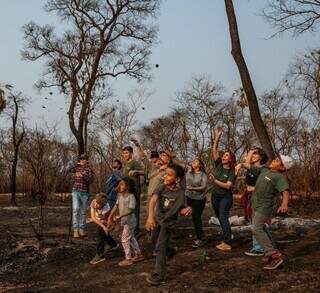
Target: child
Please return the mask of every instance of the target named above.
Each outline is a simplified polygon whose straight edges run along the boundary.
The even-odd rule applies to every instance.
[[[119,262],[119,266],[126,267],[131,265],[135,262],[140,261],[144,259],[142,254],[138,243],[134,235],[134,230],[136,223],[136,218],[134,212],[135,212],[136,202],[134,195],[134,183],[132,179],[128,177],[124,177],[120,182],[118,188],[118,197],[117,201],[110,214],[108,221],[110,224],[113,219],[120,222],[120,224],[123,228],[121,240],[125,254],[125,260]]]
[[[259,176],[255,185],[255,189],[252,198],[253,221],[252,226],[252,231],[254,236],[262,247],[264,252],[263,262],[264,264],[264,269],[275,269],[283,263],[283,256],[274,246],[265,229],[265,223],[272,215],[274,210],[276,201],[279,195],[282,194],[282,202],[280,206],[277,210],[278,213],[286,213],[288,209],[289,193],[289,186],[284,172],[292,167],[293,163],[292,159],[287,156],[280,155],[273,160],[269,166],[269,168],[263,167],[249,166],[251,165],[246,163],[242,165],[253,173]],[[250,151],[248,155],[250,158],[254,151]]]
[[[113,250],[119,247],[119,246],[111,236],[108,231],[107,224],[108,214],[110,211],[110,207],[104,194],[98,194],[92,202],[90,206],[91,210],[91,221],[97,224],[97,251],[95,257],[89,263],[94,265],[100,262],[105,261],[104,251],[105,243],[106,243],[112,248],[109,250]]]
[[[146,228],[148,231],[153,230],[157,225],[158,234],[155,252],[156,256],[155,272],[147,277],[147,282],[155,286],[159,285],[165,280],[166,266],[166,257],[172,256],[174,253],[174,249],[170,247],[170,243],[172,231],[176,223],[179,211],[182,215],[187,216],[192,213],[191,207],[185,207],[185,198],[184,191],[179,184],[184,177],[185,170],[180,166],[173,163],[171,166],[167,168],[164,178],[164,183],[159,185],[155,190],[149,204],[148,211],[148,216],[146,224]]]

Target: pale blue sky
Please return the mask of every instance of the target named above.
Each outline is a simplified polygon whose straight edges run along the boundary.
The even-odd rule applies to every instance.
[[[151,63],[161,65],[158,69],[154,68],[154,80],[146,86],[155,92],[146,104],[146,111],[141,112],[138,117],[141,122],[147,122],[152,118],[157,117],[168,112],[174,103],[175,94],[189,82],[193,74],[206,74],[214,81],[220,82],[231,92],[240,86],[239,75],[230,52],[230,41],[223,0],[163,0],[159,24],[160,29],[159,38],[159,44],[154,48]],[[0,83],[8,82],[15,85],[17,89],[32,97],[34,101],[28,108],[29,123],[34,125],[44,118],[47,122],[59,121],[59,130],[66,135],[68,131],[65,106],[65,98],[54,95],[48,100],[43,99],[46,95],[38,95],[33,86],[42,72],[41,64],[22,61],[20,53],[23,43],[21,27],[30,20],[43,24],[53,24],[58,23],[54,16],[48,15],[42,10],[43,0],[1,0],[0,21]],[[285,73],[293,57],[306,49],[320,45],[315,35],[307,34],[293,40],[288,34],[277,38],[267,39],[273,31],[260,15],[262,8],[266,1],[260,0],[234,0],[243,50],[258,94],[277,85],[279,81]],[[120,97],[135,84],[125,79],[114,80],[113,85]],[[50,114],[46,109],[42,109],[42,104],[52,109]]]

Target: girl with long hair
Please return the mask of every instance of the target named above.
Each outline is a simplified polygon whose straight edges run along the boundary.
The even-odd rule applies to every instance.
[[[222,128],[218,127],[215,131],[215,137],[212,149],[212,154],[214,161],[215,168],[213,174],[211,178],[213,182],[212,199],[211,197],[213,208],[220,223],[223,233],[223,240],[220,244],[216,246],[219,250],[227,251],[231,250],[231,241],[232,237],[230,224],[229,221],[229,212],[233,204],[233,189],[236,179],[235,170],[236,158],[233,152],[229,151],[225,151],[221,157],[219,156],[218,147],[222,133]]]

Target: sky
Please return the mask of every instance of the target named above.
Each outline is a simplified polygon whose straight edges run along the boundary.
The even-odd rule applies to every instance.
[[[145,110],[140,110],[137,117],[140,124],[148,123],[151,119],[167,114],[175,103],[174,99],[177,93],[185,88],[190,81],[193,75],[206,74],[213,82],[220,82],[230,94],[241,85],[238,72],[230,52],[230,42],[227,19],[223,0],[162,0],[161,13],[158,19],[159,29],[158,45],[154,46],[151,61],[152,65],[159,64],[159,68],[153,67],[153,80],[144,85],[148,90],[154,92],[145,105]],[[59,24],[58,19],[53,15],[48,15],[42,8],[45,0],[1,0],[0,21],[0,84],[7,83],[14,85],[16,89],[32,99],[27,109],[28,126],[43,125],[45,120],[49,125],[57,123],[59,132],[64,136],[69,134],[67,118],[66,98],[59,95],[54,91],[52,97],[45,93],[38,93],[34,88],[34,84],[39,78],[43,70],[42,63],[27,62],[22,60],[20,52],[23,46],[22,26],[28,22],[33,21],[40,24]],[[293,40],[288,33],[276,38],[268,38],[275,32],[261,16],[261,11],[267,1],[261,0],[234,0],[242,47],[252,78],[257,93],[260,94],[276,86],[287,71],[289,65],[298,54],[303,54],[304,50],[320,45],[315,35],[307,34]],[[118,98],[125,99],[126,93],[137,85],[133,82],[123,77],[112,81],[112,85]]]

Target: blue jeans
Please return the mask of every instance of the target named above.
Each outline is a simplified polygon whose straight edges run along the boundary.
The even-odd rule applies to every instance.
[[[221,227],[223,231],[223,241],[228,244],[230,244],[231,240],[231,227],[229,221],[229,212],[233,204],[233,196],[231,195],[227,195],[220,197],[212,195],[212,204],[216,215],[220,223]]]
[[[77,191],[78,190],[73,190],[72,193],[72,206],[73,214],[72,221],[74,230],[75,229],[83,229],[85,228],[86,220],[86,216],[87,204],[89,196],[89,193]]]
[[[253,234],[252,237],[252,251],[258,252],[262,252],[263,253],[264,251],[262,247],[257,240]],[[270,240],[271,238],[271,233],[267,225],[265,225],[265,229],[264,230],[269,238]]]

